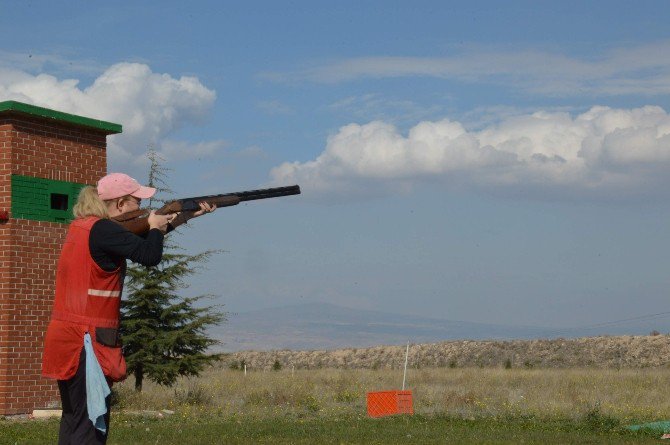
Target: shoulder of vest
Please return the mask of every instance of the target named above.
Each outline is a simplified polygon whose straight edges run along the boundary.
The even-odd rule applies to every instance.
[[[101,219],[101,218],[94,216],[88,216],[90,217],[77,218],[71,222],[71,227],[76,227],[90,230],[90,229],[95,223]]]

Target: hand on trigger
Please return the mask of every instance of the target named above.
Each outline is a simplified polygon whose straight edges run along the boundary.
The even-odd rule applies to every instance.
[[[164,233],[167,231],[168,225],[176,216],[175,214],[163,215],[156,214],[155,210],[152,210],[148,218],[148,221],[150,229],[156,228],[160,230]]]

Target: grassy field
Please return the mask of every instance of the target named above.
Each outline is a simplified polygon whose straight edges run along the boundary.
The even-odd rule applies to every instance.
[[[407,387],[413,391],[415,415],[372,420],[365,416],[367,391],[398,389],[403,374],[387,370],[288,370],[244,373],[215,367],[196,379],[182,379],[174,389],[148,384],[140,395],[134,392],[132,379],[116,386],[110,444],[314,443],[650,443],[658,441],[659,433],[630,433],[625,427],[632,424],[670,419],[670,370],[662,368],[609,370],[597,369],[558,370],[554,369],[516,369],[444,368],[412,370],[408,374]],[[0,421],[0,444],[54,443],[57,431],[56,421],[5,421]],[[168,409],[161,419],[156,413]]]
[[[622,423],[670,419],[670,369],[662,368],[607,370],[603,369],[580,369],[576,370],[540,369],[437,368],[432,369],[408,370],[407,388],[413,390],[415,412],[424,415],[442,415],[465,418],[494,417],[498,416],[578,419],[592,413],[616,419]],[[185,417],[209,411],[224,416],[244,414],[261,418],[290,413],[296,416],[315,412],[324,417],[366,413],[366,392],[401,388],[402,371],[375,370],[340,370],[336,369],[250,372],[245,376],[243,372],[219,368],[209,370],[197,379],[183,379],[174,389],[148,384],[140,395],[134,392],[132,378],[115,388],[119,400],[116,410],[153,410],[160,409],[179,410]]]
[[[240,416],[224,418],[215,416],[203,416],[185,421],[178,417],[162,419],[123,415],[118,415],[113,421],[113,428],[108,445],[201,444],[428,444],[545,444],[549,443],[566,444],[631,444],[658,443],[658,434],[638,433],[629,433],[598,422],[558,420],[540,422],[535,419],[504,419],[496,418],[468,420],[441,416],[398,416],[375,420],[360,416],[327,417],[307,416],[299,419],[280,416],[268,419]],[[56,444],[57,421],[8,422],[0,422],[0,444]]]

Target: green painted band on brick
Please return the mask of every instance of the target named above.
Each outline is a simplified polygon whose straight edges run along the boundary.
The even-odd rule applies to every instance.
[[[11,175],[11,218],[23,219],[61,223],[69,223],[74,217],[72,210],[80,191],[86,184],[62,181],[19,175]],[[58,203],[63,204],[63,199],[67,199],[67,207],[62,209],[54,208],[53,195],[61,199]]]
[[[4,112],[16,112],[44,118],[53,119],[81,126],[92,128],[103,131],[107,134],[116,134],[122,132],[122,125],[105,121],[99,120],[62,112],[15,101],[5,101],[0,103],[0,116]]]

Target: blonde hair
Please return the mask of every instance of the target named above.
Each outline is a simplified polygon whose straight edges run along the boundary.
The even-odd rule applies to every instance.
[[[76,218],[91,216],[96,216],[102,218],[109,218],[109,215],[106,203],[100,199],[96,188],[91,186],[86,186],[80,190],[77,201],[73,208],[73,213]]]

